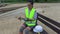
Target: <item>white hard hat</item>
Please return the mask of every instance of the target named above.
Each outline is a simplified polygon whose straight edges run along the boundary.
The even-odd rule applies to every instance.
[[[42,26],[38,25],[33,29],[33,31],[39,33],[37,32],[42,32],[43,30]]]

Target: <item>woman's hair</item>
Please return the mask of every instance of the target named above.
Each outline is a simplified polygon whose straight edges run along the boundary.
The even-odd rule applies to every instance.
[[[28,1],[32,6],[34,4],[33,0],[28,0]]]

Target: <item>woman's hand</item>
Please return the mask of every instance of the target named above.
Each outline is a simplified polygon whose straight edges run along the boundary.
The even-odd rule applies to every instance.
[[[21,16],[17,19],[21,20],[25,18],[25,16]]]
[[[25,16],[23,15],[19,16],[22,18],[25,18]]]

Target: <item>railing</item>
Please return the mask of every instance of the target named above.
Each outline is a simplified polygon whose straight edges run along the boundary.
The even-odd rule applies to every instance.
[[[57,22],[49,18],[38,13],[38,20],[41,22],[46,25],[57,33],[59,34],[60,32],[60,23]]]

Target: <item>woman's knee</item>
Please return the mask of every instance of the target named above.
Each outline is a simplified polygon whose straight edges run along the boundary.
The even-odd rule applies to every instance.
[[[27,30],[31,30],[31,28],[29,27],[24,28]]]
[[[29,34],[29,31],[31,30],[25,29],[24,32],[25,34]]]
[[[23,31],[28,32],[31,30],[26,29]]]
[[[21,26],[19,32],[24,32],[22,31],[26,28],[22,26]]]

